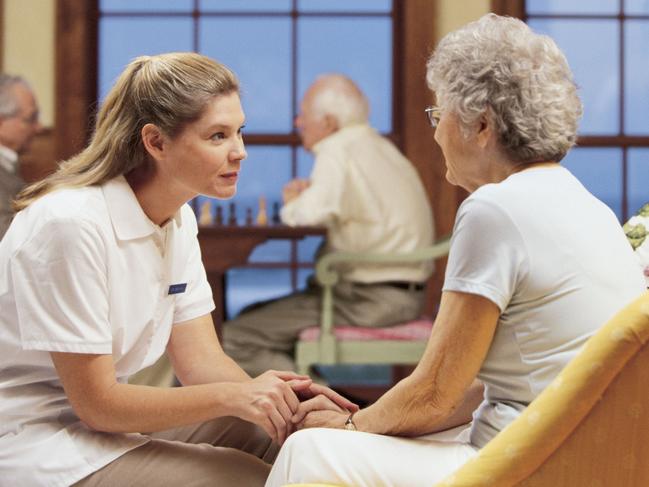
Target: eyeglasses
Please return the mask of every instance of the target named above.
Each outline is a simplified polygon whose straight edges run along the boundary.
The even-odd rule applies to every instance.
[[[425,108],[425,112],[428,118],[431,127],[436,128],[438,125],[441,118],[442,112],[441,108],[434,106],[429,106]]]
[[[33,126],[37,124],[39,120],[39,114],[38,110],[36,110],[29,115],[27,116],[22,116],[18,114],[12,115],[6,118],[14,118],[19,120],[25,124],[28,125]]]

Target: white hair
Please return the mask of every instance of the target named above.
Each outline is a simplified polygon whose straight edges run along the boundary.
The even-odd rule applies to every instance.
[[[0,117],[10,117],[17,114],[19,109],[17,100],[13,90],[13,87],[17,85],[22,85],[31,91],[31,88],[25,79],[20,76],[11,75],[2,73],[4,74],[0,74]]]
[[[349,125],[367,122],[369,114],[369,104],[367,99],[358,86],[349,78],[343,75],[337,74],[326,74],[318,77],[314,83],[317,87],[314,97],[312,106],[316,116],[323,117],[328,114],[335,118],[341,128]]]
[[[443,110],[451,110],[457,114],[465,132],[484,114],[491,118],[496,128],[500,144],[510,158],[516,162],[560,161],[576,141],[578,122],[582,114],[582,106],[572,74],[565,57],[554,41],[550,37],[534,33],[525,23],[517,19],[489,14],[444,37],[427,62],[427,84],[436,94],[438,103]]]

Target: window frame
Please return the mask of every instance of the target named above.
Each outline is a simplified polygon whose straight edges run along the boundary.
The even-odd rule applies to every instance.
[[[546,14],[527,15],[525,0],[492,0],[492,11],[497,14],[516,17],[526,22],[529,18],[550,19],[616,19],[620,22],[619,37],[619,57],[618,74],[620,83],[619,116],[618,133],[614,135],[578,135],[576,146],[583,148],[620,148],[622,152],[622,186],[621,190],[622,206],[622,222],[626,221],[630,217],[628,205],[628,154],[630,148],[649,148],[649,135],[645,136],[628,135],[624,134],[625,114],[625,41],[625,19],[642,19],[649,20],[649,15],[628,15],[624,13],[623,1],[620,1],[617,15],[559,14],[554,15]]]

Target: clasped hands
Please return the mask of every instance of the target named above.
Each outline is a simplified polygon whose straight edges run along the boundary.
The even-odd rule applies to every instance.
[[[290,434],[296,430],[306,427],[323,426],[321,413],[330,413],[342,418],[341,427],[349,413],[357,411],[358,406],[326,386],[314,383],[308,376],[290,372],[269,370],[255,378],[242,384],[247,390],[248,408],[244,404],[239,416],[262,427],[271,437],[275,441],[281,445]]]

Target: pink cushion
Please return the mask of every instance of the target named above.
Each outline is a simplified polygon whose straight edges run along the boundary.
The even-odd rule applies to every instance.
[[[433,325],[431,319],[427,318],[422,318],[411,321],[387,327],[373,328],[354,326],[334,326],[334,333],[337,339],[344,341],[363,341],[386,340],[395,340],[410,341],[427,340],[430,334]],[[318,340],[320,333],[320,326],[313,326],[303,330],[298,337],[302,341],[314,341]]]

